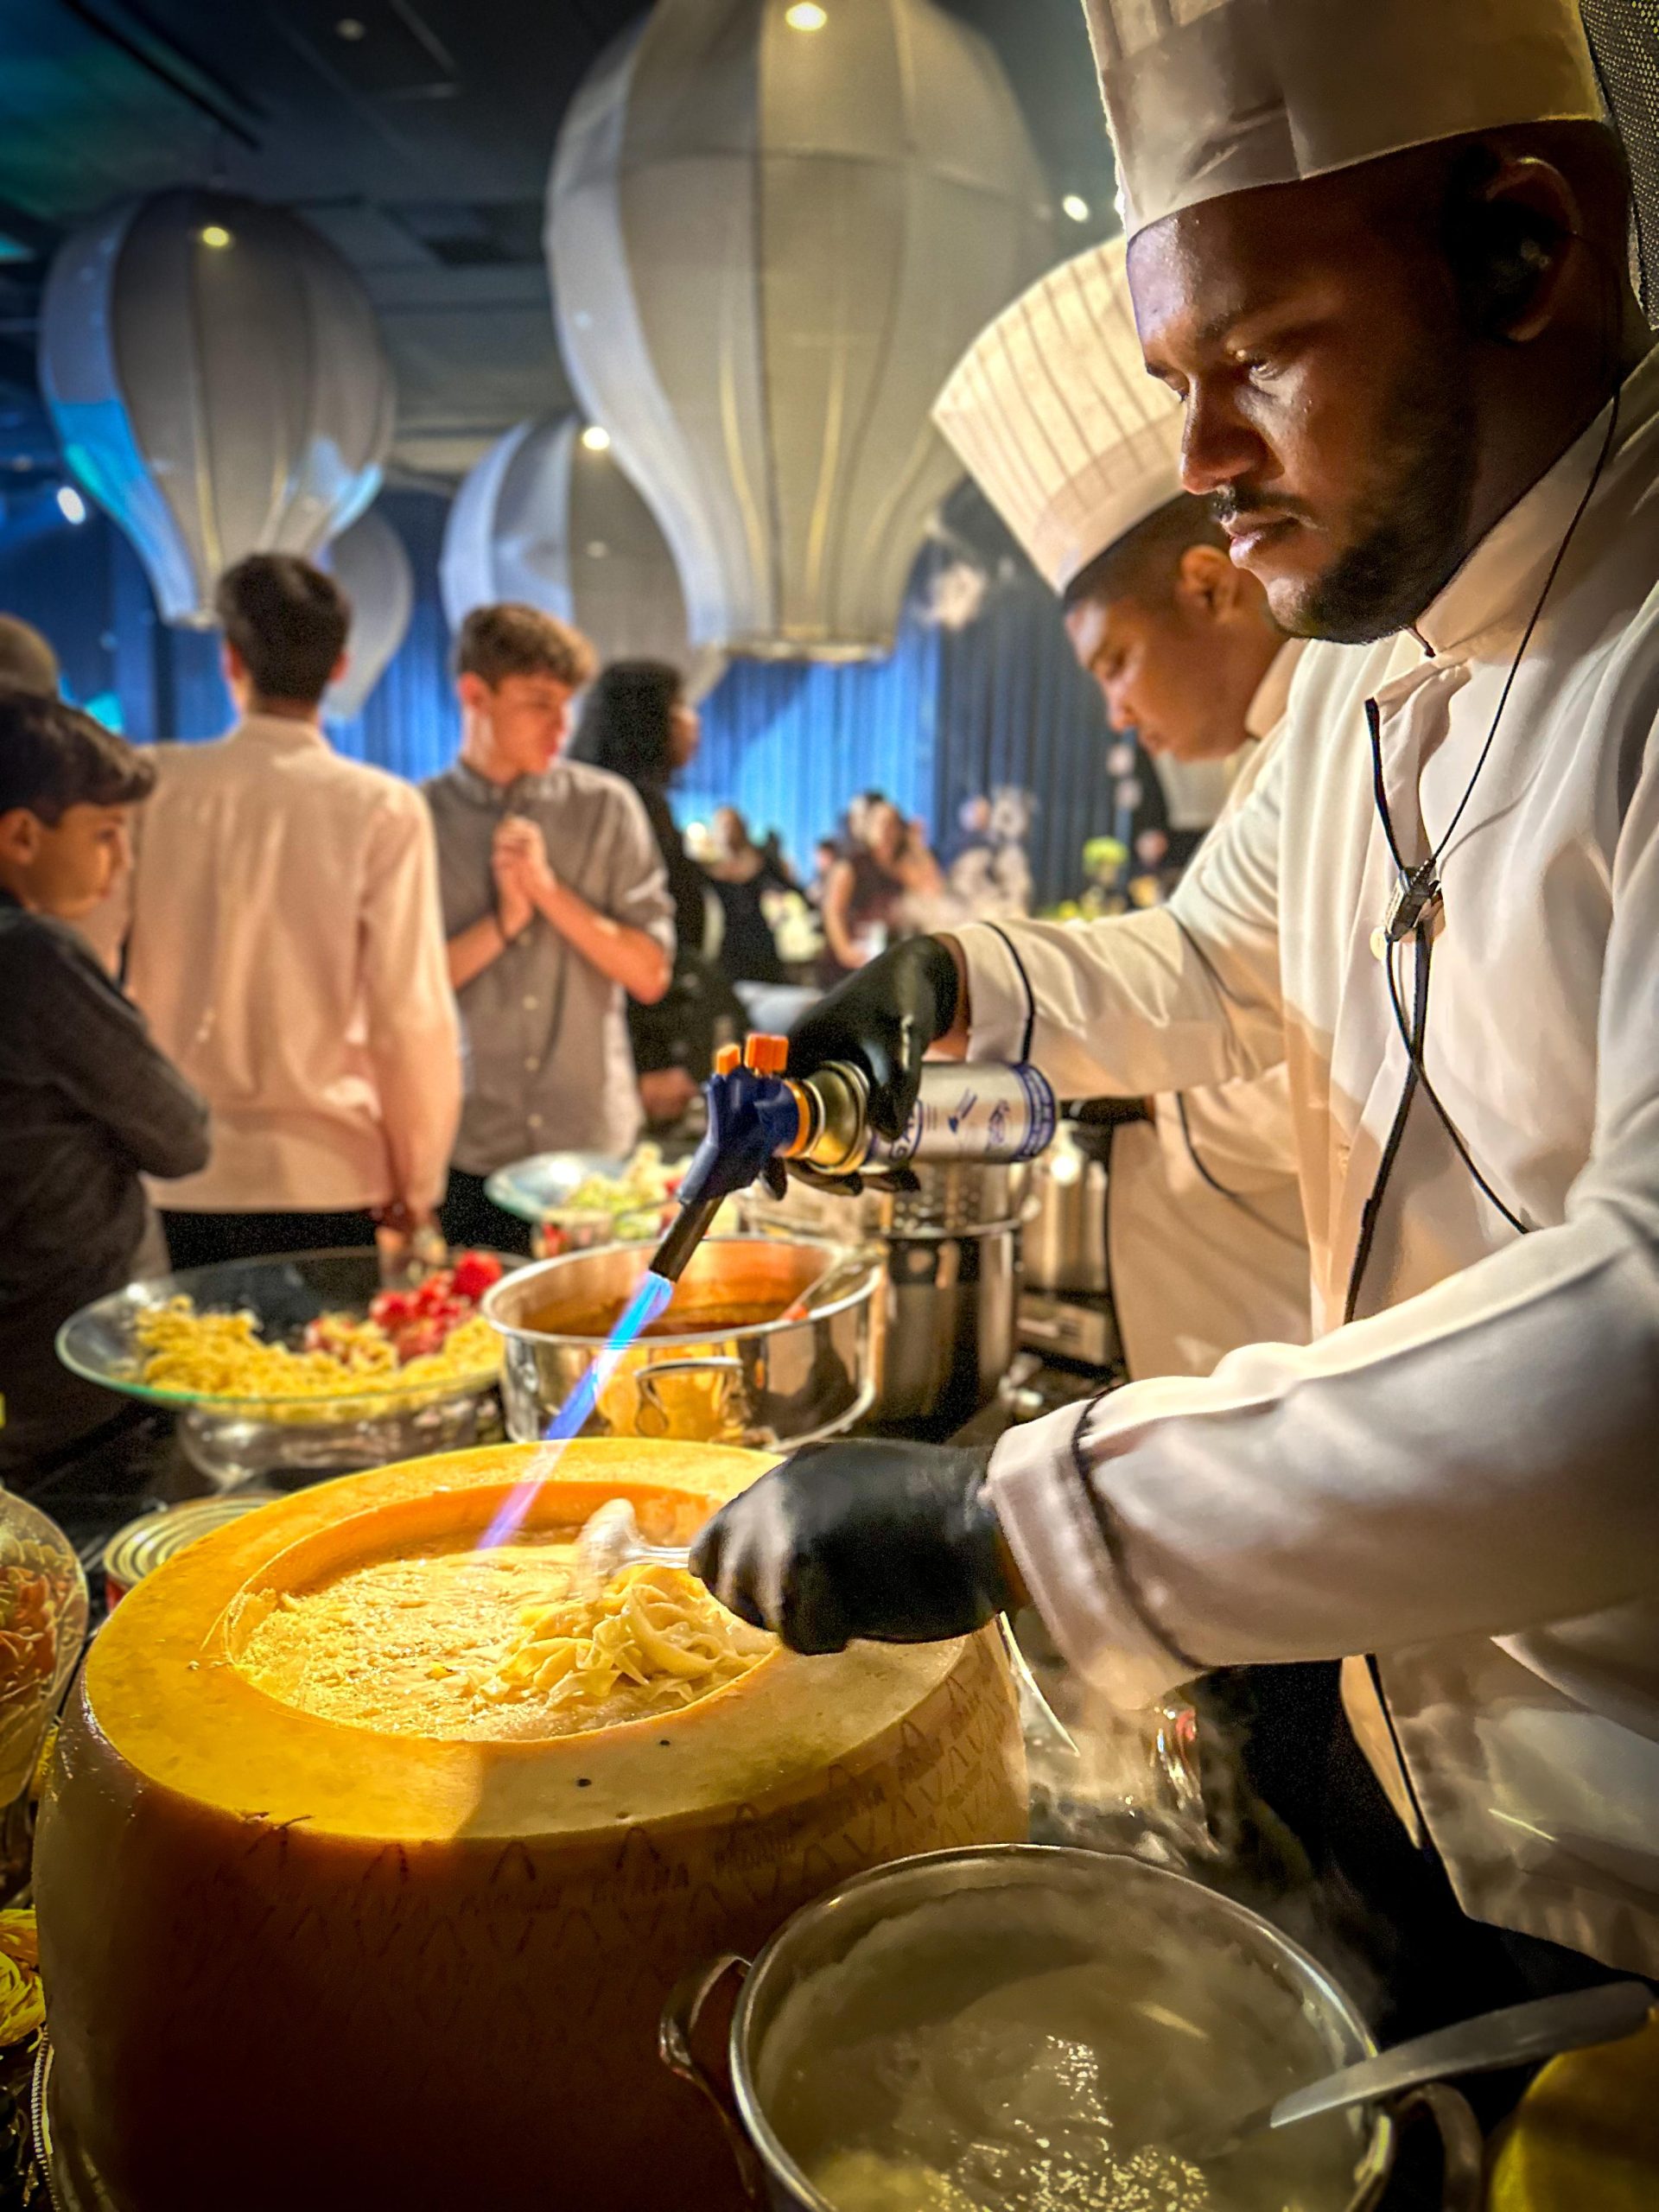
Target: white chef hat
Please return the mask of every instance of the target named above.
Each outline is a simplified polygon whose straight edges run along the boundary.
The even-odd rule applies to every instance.
[[[1306,179],[1440,139],[1535,120],[1601,118],[1604,111],[1576,0],[1084,0],[1118,163],[1128,235],[1185,207],[1242,190]]]
[[[1124,275],[1125,244],[1118,238],[1067,262],[1042,278],[986,328],[952,373],[932,410],[935,422],[1050,584],[1058,592],[1103,551],[1179,492],[1180,404],[1146,372]]]

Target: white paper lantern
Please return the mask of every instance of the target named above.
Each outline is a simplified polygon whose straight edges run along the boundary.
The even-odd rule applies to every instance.
[[[969,340],[1048,263],[1052,244],[1045,183],[1011,88],[986,41],[927,0],[830,0],[816,14],[770,0],[662,0],[646,20],[603,54],[570,108],[553,165],[547,236],[561,339],[575,388],[662,524],[687,592],[694,640],[772,657],[860,657],[889,650],[905,586],[932,510],[960,472],[928,421],[933,397]]]
[[[143,563],[165,620],[206,627],[216,576],[246,553],[264,549],[312,555],[366,507],[378,490],[395,422],[394,384],[369,299],[349,268],[317,233],[285,211],[226,194],[181,188],[122,206],[70,238],[54,257],[43,302],[39,374],[68,467],[130,537]]]
[[[413,569],[400,537],[379,512],[372,511],[360,517],[323,553],[322,563],[346,592],[353,609],[346,672],[325,694],[322,710],[328,719],[349,720],[359,714],[408,632],[415,597]]]
[[[529,421],[507,434],[474,467],[455,496],[447,521],[440,566],[440,590],[452,631],[477,606],[500,601],[526,601],[574,626],[591,640],[602,661],[651,657],[684,671],[695,696],[701,696],[724,667],[721,657],[690,645],[684,600],[672,556],[647,506],[607,451],[583,444],[580,417],[567,416]]]

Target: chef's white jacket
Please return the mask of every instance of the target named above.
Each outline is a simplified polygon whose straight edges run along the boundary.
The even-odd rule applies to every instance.
[[[1263,1339],[1306,1343],[1311,1330],[1310,1272],[1286,1070],[1281,1063],[1258,1076],[1154,1098],[1152,1120],[1122,1125],[1113,1133],[1108,1195],[1109,1267],[1119,1333],[1130,1376],[1209,1374],[1225,1352]],[[1230,761],[1222,819],[1243,804],[1271,755],[1301,644],[1283,645],[1259,687],[1245,721],[1252,740]]]
[[[1396,880],[1375,805],[1364,702],[1376,702],[1388,799],[1408,864],[1446,833],[1470,785],[1522,635],[1604,447],[1605,414],[1486,537],[1412,630],[1370,647],[1311,646],[1296,672],[1285,733],[1255,789],[1162,909],[1081,928],[1027,923],[964,931],[976,1056],[1014,1056],[1032,1021],[1034,1055],[1065,1094],[1146,1093],[1287,1066],[1322,1336],[1307,1348],[1264,1344],[1232,1353],[1209,1379],[1149,1380],[1010,1434],[992,1463],[995,1502],[1032,1591],[1069,1658],[1120,1700],[1141,1700],[1211,1665],[1377,1653],[1389,1726],[1351,1660],[1344,1673],[1357,1730],[1402,1812],[1425,1818],[1469,1912],[1653,1974],[1659,1967],[1659,359],[1650,355],[1621,391],[1616,444],[1561,565],[1484,765],[1443,857],[1444,912],[1434,929],[1425,1060],[1430,1081],[1481,1173],[1531,1233],[1519,1234],[1480,1192],[1421,1093],[1388,1184],[1355,1325],[1335,1326],[1408,1065],[1378,949]],[[1393,960],[1409,1003],[1414,949]]]
[[[1185,832],[1208,830],[1221,817],[1230,796],[1231,780],[1227,772],[1230,763],[1224,760],[1180,761],[1160,756],[1152,765],[1164,796],[1168,825],[1172,830]]]

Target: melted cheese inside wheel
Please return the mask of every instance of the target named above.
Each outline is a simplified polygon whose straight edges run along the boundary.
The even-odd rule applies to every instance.
[[[435,1550],[363,1564],[312,1590],[251,1599],[233,1637],[238,1671],[264,1694],[325,1719],[385,1732],[448,1738],[545,1740],[681,1710],[740,1679],[775,1649],[773,1640],[730,1616],[691,1575],[656,1566],[627,1568],[599,1592],[577,1586],[572,1543],[527,1541],[498,1548]]]

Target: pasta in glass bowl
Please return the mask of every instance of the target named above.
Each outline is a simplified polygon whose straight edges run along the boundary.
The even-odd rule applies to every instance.
[[[477,1440],[480,1408],[499,1374],[499,1338],[475,1311],[475,1296],[517,1262],[493,1255],[459,1255],[454,1271],[384,1298],[377,1253],[348,1249],[226,1263],[134,1282],[80,1310],[60,1329],[56,1350],[64,1364],[89,1382],[176,1412],[181,1444],[191,1461],[221,1490],[257,1478],[296,1483],[467,1446]]]

